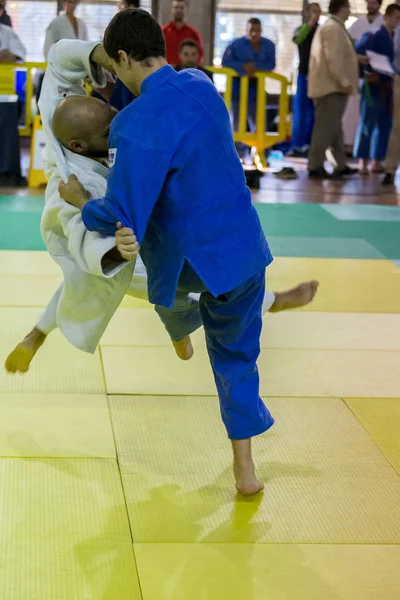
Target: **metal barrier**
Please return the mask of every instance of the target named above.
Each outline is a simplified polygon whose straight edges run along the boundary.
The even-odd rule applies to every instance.
[[[25,125],[19,128],[19,132],[21,136],[31,136],[32,132],[33,117],[32,116],[32,99],[34,95],[33,82],[33,76],[32,71],[36,69],[45,70],[46,68],[46,63],[40,62],[26,62],[28,63],[14,64],[0,64],[0,94],[5,94],[10,95],[16,93],[16,70],[26,70],[27,74],[26,84],[25,109]]]
[[[265,149],[271,147],[280,142],[285,141],[290,133],[289,106],[289,97],[288,90],[291,84],[289,80],[283,76],[273,72],[256,72],[257,85],[255,131],[250,133],[247,126],[249,106],[248,98],[249,94],[249,77],[241,77],[233,70],[228,68],[208,67],[206,69],[216,74],[222,74],[226,76],[226,90],[224,94],[224,99],[229,111],[232,112],[233,96],[233,79],[240,79],[239,116],[239,128],[234,133],[234,139],[256,149],[261,165],[265,167]],[[279,120],[277,132],[267,132],[266,115],[268,80],[274,80],[280,82],[281,86],[279,97]]]

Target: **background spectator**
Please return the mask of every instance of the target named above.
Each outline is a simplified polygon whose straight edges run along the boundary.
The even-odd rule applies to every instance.
[[[369,159],[372,159],[371,171],[375,173],[384,172],[382,162],[386,155],[392,123],[393,95],[393,80],[390,76],[379,74],[366,67],[364,81],[361,95],[360,116],[354,147],[354,157],[360,159],[360,173],[364,175],[369,173],[368,168]],[[394,57],[393,35],[400,22],[400,6],[392,4],[387,7],[384,18],[384,25],[374,34],[368,33],[363,36],[356,46],[358,54],[364,54],[369,50],[385,56],[392,62]]]
[[[176,67],[176,70],[179,71],[190,68],[196,68],[204,72],[213,82],[213,73],[199,65],[199,48],[198,43],[194,40],[185,40],[181,45],[179,51],[179,63]]]
[[[6,0],[0,0],[0,24],[12,27],[12,22],[10,17],[7,13],[6,8]]]
[[[293,123],[292,138],[293,148],[289,155],[300,157],[307,155],[311,140],[312,132],[314,121],[314,105],[312,100],[308,96],[308,75],[311,47],[321,14],[321,6],[317,3],[312,3],[308,5],[306,12],[306,22],[296,30],[292,41],[298,46],[299,58],[299,65],[296,94],[293,103]]]
[[[44,53],[46,60],[50,49],[55,43],[62,39],[74,39],[87,40],[88,38],[86,26],[84,22],[76,17],[74,13],[79,2],[79,0],[65,0],[63,6],[64,14],[58,16],[52,20],[47,29],[44,47]]]
[[[336,163],[335,175],[340,176],[353,174],[358,171],[347,167],[343,134],[342,119],[349,95],[357,94],[359,72],[357,56],[352,41],[345,28],[345,23],[350,15],[350,6],[348,0],[331,0],[329,7],[330,18],[318,29],[315,35],[311,50],[308,87],[309,95],[315,101],[315,121],[309,155],[308,169],[310,178],[324,178],[329,177],[324,167],[326,149],[331,148]]]
[[[275,44],[270,40],[262,36],[262,26],[261,21],[257,18],[252,18],[248,21],[246,35],[231,42],[226,49],[222,59],[222,66],[230,68],[234,70],[241,76],[246,75],[250,77],[249,84],[248,107],[248,125],[251,131],[255,131],[255,127],[257,88],[257,80],[254,76],[256,71],[273,71],[276,65],[275,48]],[[234,130],[237,130],[239,125],[239,112],[240,80],[236,77],[233,82],[232,99],[233,121]],[[246,151],[246,147],[242,144],[238,144],[237,147],[240,157],[244,158]]]
[[[166,43],[166,56],[168,63],[175,66],[179,64],[179,52],[182,42],[191,39],[197,42],[199,50],[199,55],[198,64],[202,64],[204,52],[203,42],[200,34],[197,29],[187,24],[187,0],[173,0],[171,5],[172,15],[172,21],[168,24],[162,27]]]
[[[393,123],[390,137],[388,150],[385,162],[385,167],[386,173],[382,181],[383,185],[393,185],[397,168],[400,163],[400,27],[398,27],[395,32],[394,37],[394,57],[393,64],[396,74],[394,81],[393,114]]]
[[[140,0],[120,0],[122,1],[118,2],[119,9],[121,10],[129,8],[140,8]]]
[[[0,63],[13,63],[19,61],[24,61],[26,57],[26,50],[17,34],[8,26],[0,24]]]

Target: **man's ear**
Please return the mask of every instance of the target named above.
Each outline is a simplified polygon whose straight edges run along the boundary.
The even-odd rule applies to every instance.
[[[87,151],[87,147],[86,143],[80,140],[76,139],[71,139],[68,145],[68,148],[73,152],[79,154],[83,154]]]

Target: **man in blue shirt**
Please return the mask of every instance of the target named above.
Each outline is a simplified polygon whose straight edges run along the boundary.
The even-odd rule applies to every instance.
[[[67,185],[60,185],[61,197],[82,209],[82,218],[87,228],[105,234],[114,233],[117,221],[135,231],[143,260],[147,268],[149,300],[154,304],[172,340],[182,345],[182,358],[190,358],[192,351],[189,334],[203,324],[206,333],[207,347],[219,395],[222,417],[233,446],[236,485],[239,492],[249,496],[264,488],[256,477],[251,452],[251,438],[268,430],[275,422],[259,396],[259,377],[256,363],[260,350],[261,314],[265,283],[265,270],[272,258],[246,184],[243,169],[234,146],[229,116],[224,102],[207,76],[190,68],[178,73],[165,61],[165,43],[161,28],[149,13],[139,10],[125,10],[114,16],[105,33],[104,46],[116,75],[137,98],[113,120],[110,133],[110,169],[106,198],[90,200],[81,185],[72,177]],[[189,290],[201,294],[199,308],[183,309],[178,329],[187,322],[187,336],[177,337],[176,309],[171,311],[174,300],[186,299]]]
[[[233,69],[241,76],[248,76],[250,79],[249,84],[248,107],[248,124],[251,131],[255,131],[256,121],[257,80],[254,76],[256,71],[274,71],[276,64],[276,57],[275,44],[270,40],[262,36],[262,26],[261,21],[257,18],[252,18],[248,21],[246,36],[234,40],[226,49],[222,59],[222,66]],[[235,77],[233,84],[232,97],[233,125],[235,132],[239,127],[239,113],[240,79]],[[242,144],[238,146],[239,154],[243,157],[245,153],[245,146]]]
[[[382,184],[387,185],[393,185],[394,183],[396,170],[400,162],[400,25],[396,30],[394,36],[394,55],[393,64],[396,74],[394,81],[393,104],[393,125],[389,141],[389,145],[385,161],[385,174],[382,181]]]
[[[360,119],[357,130],[354,148],[354,157],[360,159],[360,174],[368,175],[368,160],[372,159],[371,171],[377,173],[383,172],[382,162],[386,156],[392,124],[393,98],[393,81],[392,77],[375,72],[370,67],[366,67],[360,103]],[[393,35],[400,22],[400,6],[396,4],[390,4],[386,9],[384,17],[384,24],[376,33],[364,35],[356,45],[356,49],[359,54],[363,55],[370,51],[386,56],[392,63],[394,55]]]

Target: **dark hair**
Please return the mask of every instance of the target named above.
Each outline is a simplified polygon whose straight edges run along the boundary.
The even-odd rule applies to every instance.
[[[180,45],[179,50],[180,53],[182,51],[184,47],[189,46],[187,47],[196,48],[199,52],[199,45],[197,41],[192,39],[186,39],[188,40],[184,40]]]
[[[312,2],[307,4],[306,11],[308,11],[314,6],[320,9],[321,11],[321,5],[319,3],[315,2]],[[384,0],[380,0],[382,1]]]
[[[385,16],[389,16],[393,15],[396,11],[400,11],[400,6],[397,4],[393,3],[389,5],[388,5],[385,11]]]
[[[329,14],[335,15],[339,13],[340,11],[341,10],[345,8],[349,8],[349,0],[330,0],[328,12],[329,12]]]
[[[261,20],[257,18],[253,17],[248,20],[248,24],[253,25],[257,25],[262,26]]]
[[[127,6],[127,8],[140,8],[140,0],[124,0]]]
[[[109,57],[119,63],[119,50],[125,51],[128,56],[138,62],[142,62],[152,58],[165,57],[166,51],[164,35],[160,26],[154,18],[147,11],[140,9],[126,9],[116,14],[107,27],[104,36],[104,48]]]

